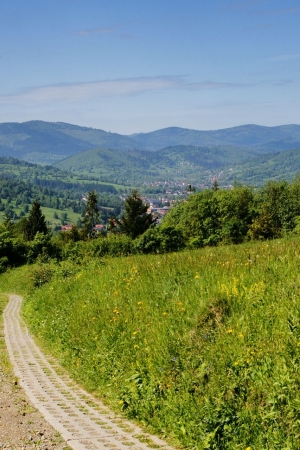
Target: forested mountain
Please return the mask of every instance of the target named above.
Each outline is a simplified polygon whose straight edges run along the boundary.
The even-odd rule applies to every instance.
[[[101,148],[97,148],[77,154],[57,163],[56,166],[63,170],[74,172],[80,174],[97,177],[106,182],[127,183],[131,184],[140,183],[144,181],[163,181],[167,180],[178,181],[190,181],[188,183],[207,184],[216,171],[220,170],[229,164],[233,165],[251,157],[252,152],[247,149],[225,146],[203,147],[197,147],[180,145],[173,147],[169,147],[157,152],[143,151],[136,150],[127,152],[116,150]]]
[[[267,153],[273,151],[280,151],[300,147],[300,125],[286,125],[273,127],[269,127],[254,125],[245,125],[225,129],[206,131],[193,130],[175,127],[166,128],[148,133],[139,133],[129,136],[141,145],[145,146],[154,150],[158,150],[166,147],[178,145],[201,146],[215,146],[224,145],[251,148],[259,153]]]
[[[243,162],[224,169],[220,181],[222,183],[233,183],[235,179],[243,182],[244,183],[255,185],[259,185],[268,180],[285,180],[290,181],[300,173],[300,148],[292,150],[289,150],[277,153],[263,155],[244,161]]]
[[[253,157],[251,150],[242,148],[226,146],[203,147],[187,146],[181,146],[169,147],[157,152],[137,151],[124,152],[115,150],[99,148],[88,150],[77,155],[72,156],[60,162],[56,166],[63,170],[72,172],[86,176],[91,176],[109,182],[132,184],[141,184],[145,181],[161,181],[186,182],[201,186],[210,186],[213,178],[218,178],[220,185],[231,185],[236,180],[243,183],[261,185],[272,178],[277,180],[284,179],[291,181],[300,171],[300,149],[290,150]]]
[[[6,123],[0,124],[0,156],[9,156],[35,163],[47,164],[51,164],[67,157],[97,146],[102,145],[106,147],[115,148],[126,150],[137,148],[138,144],[126,137],[115,133],[110,133],[100,130],[62,123],[54,123],[39,121],[32,121],[21,123]]]
[[[224,184],[231,184],[234,178],[242,182],[263,184],[266,180],[284,178],[290,180],[299,170],[298,153],[295,149],[300,148],[300,125],[286,125],[274,127],[266,127],[254,125],[246,125],[221,130],[201,131],[173,127],[146,133],[140,133],[126,136],[101,130],[58,122],[54,123],[39,121],[32,121],[21,123],[0,123],[0,155],[13,157],[34,163],[54,165],[62,169],[87,176],[92,176],[105,182],[133,184],[154,181],[188,182],[201,186],[207,186],[215,176]]]
[[[235,152],[240,148],[248,149],[253,156],[264,153],[296,148],[300,148],[300,125],[288,125],[273,127],[266,127],[254,125],[246,125],[225,129],[209,131],[202,131],[173,127],[146,133],[139,133],[128,136],[107,132],[103,130],[85,127],[59,122],[55,123],[39,121],[31,121],[22,123],[0,123],[0,156],[10,156],[36,163],[51,164],[86,150],[98,147],[126,151],[134,150],[155,151],[168,147],[172,147],[180,145],[198,147],[214,147],[225,146],[236,147]]]

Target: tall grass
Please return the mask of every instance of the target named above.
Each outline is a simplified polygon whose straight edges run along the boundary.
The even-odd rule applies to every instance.
[[[2,372],[6,374],[11,374],[11,363],[10,363],[8,354],[6,350],[3,321],[3,312],[5,308],[8,301],[8,296],[4,294],[0,294],[0,381],[1,379]]]
[[[31,291],[26,298],[24,314],[32,330],[61,361],[78,381],[101,397],[113,407],[181,446],[200,449],[298,449],[300,440],[300,422],[299,418],[300,398],[300,300],[300,251],[298,238],[284,240],[153,256],[135,256],[124,258],[93,260],[82,266],[63,264],[59,268],[42,266],[31,269],[31,283],[40,287]],[[0,281],[8,283],[8,275],[3,274]]]

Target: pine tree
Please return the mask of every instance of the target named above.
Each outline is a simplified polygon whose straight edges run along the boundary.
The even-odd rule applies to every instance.
[[[89,192],[85,211],[84,215],[84,219],[82,221],[83,225],[83,229],[82,232],[84,237],[88,238],[92,238],[96,235],[95,234],[94,228],[97,223],[99,223],[100,218],[100,214],[98,206],[98,200],[96,192],[94,190],[90,192]]]
[[[119,227],[122,232],[134,239],[145,232],[150,226],[156,222],[156,218],[153,217],[152,213],[147,213],[148,205],[143,202],[136,190],[132,190],[132,195],[127,197],[125,201],[124,210],[125,208],[125,214],[121,216],[120,220],[117,221]]]
[[[50,233],[49,232],[46,222],[45,217],[42,213],[40,204],[38,201],[34,201],[28,217],[24,222],[24,231],[25,237],[29,240],[33,240],[37,232],[39,232],[45,235]]]

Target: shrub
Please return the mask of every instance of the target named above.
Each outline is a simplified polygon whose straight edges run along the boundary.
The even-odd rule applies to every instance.
[[[52,239],[50,235],[47,235],[37,232],[33,240],[30,244],[30,247],[27,256],[28,262],[31,263],[35,261],[38,257],[44,262],[49,260],[49,258],[55,258],[59,259],[61,255],[59,248]]]
[[[148,229],[142,236],[135,241],[135,248],[139,251],[146,254],[149,253],[161,253],[168,252],[177,251],[181,249],[185,246],[183,235],[181,231],[171,226],[165,227],[157,227]]]

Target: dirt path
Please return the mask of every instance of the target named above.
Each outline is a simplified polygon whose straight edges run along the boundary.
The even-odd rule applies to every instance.
[[[80,450],[96,449],[141,450],[149,450],[149,447],[171,450],[165,442],[156,437],[145,434],[142,430],[131,423],[115,415],[99,401],[95,399],[75,384],[54,360],[46,359],[34,342],[29,333],[19,314],[22,300],[19,296],[11,295],[10,300],[4,312],[4,326],[6,343],[16,376],[33,405],[41,412],[46,419],[61,435],[69,447]],[[64,448],[58,442],[56,448]]]

